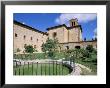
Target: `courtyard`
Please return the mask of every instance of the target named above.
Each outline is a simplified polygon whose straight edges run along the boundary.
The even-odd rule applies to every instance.
[[[64,50],[64,51],[61,51],[59,52],[57,51],[57,49],[56,50],[51,47],[50,51],[47,52],[45,51],[43,53],[36,52],[35,54],[34,52],[31,52],[32,49],[26,50],[29,51],[28,53],[24,53],[24,54],[14,54],[14,67],[13,68],[14,68],[14,71],[13,72],[14,75],[96,75],[97,74],[97,52],[96,49],[93,48],[92,46],[88,46],[88,47],[86,47],[86,49],[73,49],[73,50]],[[31,52],[30,54],[29,52]],[[53,46],[53,44],[52,45]],[[56,46],[56,45],[55,46]],[[48,50],[48,49],[47,49]],[[29,51],[30,50],[30,51]]]
[[[14,32],[13,34],[14,40],[13,57],[13,74],[16,75],[97,75],[97,14],[88,14],[78,14],[71,13],[73,14],[67,13],[69,14],[57,13],[46,13],[43,15],[39,13],[28,13],[30,14],[15,13],[14,15],[14,19],[13,24],[14,24],[13,28]],[[94,17],[93,21],[88,20],[87,24],[86,22],[81,23],[80,21],[85,15],[85,17],[89,16],[93,16]],[[28,24],[21,21],[18,19],[23,19],[20,17],[24,17],[23,21],[27,22],[25,16],[31,18],[32,23],[31,24],[29,19],[29,26]],[[61,21],[60,17],[64,16],[63,21]],[[82,18],[75,17],[76,15],[78,16],[82,16]],[[37,20],[36,20],[31,17],[37,17]],[[49,20],[51,16],[54,19]],[[47,16],[48,20],[44,18]],[[42,22],[44,25],[46,26],[42,26]],[[64,23],[59,23],[60,21]],[[91,27],[91,24],[95,24],[93,25]],[[36,21],[34,23],[33,19],[34,20]],[[37,25],[36,27],[34,26]]]

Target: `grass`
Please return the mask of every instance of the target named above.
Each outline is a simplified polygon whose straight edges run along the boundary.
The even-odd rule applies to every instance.
[[[45,54],[43,53],[32,53],[30,54],[20,54],[14,55],[14,59],[26,59],[24,60],[28,59],[27,60],[40,59],[44,59],[45,58]]]
[[[56,58],[54,59],[60,59],[65,58],[65,56],[63,52],[59,52],[61,53],[56,53]]]
[[[45,59],[45,54],[43,53],[34,53],[30,54],[20,54],[14,55],[14,59],[25,59],[29,60],[38,59]],[[65,57],[64,53],[56,53],[56,57],[52,59],[61,59]]]
[[[96,75],[98,73],[91,71],[93,72],[89,72],[87,69],[80,67],[82,72],[81,71],[81,75]]]
[[[12,74],[16,75],[24,75],[22,74],[26,75],[65,75],[69,74],[69,68],[66,67],[58,64],[53,64],[55,65],[51,64],[50,65],[48,64],[38,64],[38,67],[37,64],[32,64],[34,65],[30,64],[28,68],[28,65],[20,66],[19,65],[16,69],[14,66],[14,72],[13,70],[14,73]],[[15,73],[16,71],[16,74]],[[63,71],[63,74],[62,73]]]
[[[97,67],[96,63],[92,62],[85,62],[80,59],[76,59],[75,61],[77,61],[75,62],[83,65],[91,69],[93,71],[90,73],[86,71],[88,70],[81,68],[82,70],[82,75],[85,75],[83,74],[88,75],[86,74],[90,75],[88,74],[95,75],[97,74]]]

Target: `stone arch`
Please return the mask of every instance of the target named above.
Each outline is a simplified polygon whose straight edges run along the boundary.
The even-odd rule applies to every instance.
[[[82,47],[80,46],[75,46],[76,49],[80,49]]]
[[[69,50],[69,46],[66,46],[66,49]]]

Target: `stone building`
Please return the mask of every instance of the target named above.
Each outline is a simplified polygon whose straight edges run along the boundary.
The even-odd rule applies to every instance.
[[[59,43],[60,43],[61,47],[60,47],[62,50],[67,49],[81,48],[85,48],[88,45],[93,45],[94,48],[97,48],[97,41],[93,40],[95,41],[83,41],[82,38],[82,29],[81,25],[78,24],[78,20],[76,19],[72,19],[68,22],[70,22],[70,27],[67,27],[65,24],[52,27],[48,28],[47,27],[47,32],[43,32],[29,26],[25,24],[15,21],[14,22],[14,52],[16,52],[19,48],[21,53],[24,51],[24,47],[27,45],[32,45],[38,52],[42,52],[42,44],[46,42],[47,38],[52,39],[53,39],[57,38]]]
[[[46,42],[47,36],[48,34],[33,28],[29,26],[16,21],[14,21],[14,26],[13,24],[14,28],[13,26],[14,30],[14,52],[18,52],[17,51],[19,48],[20,52],[23,52],[24,51],[24,47],[27,45],[32,45],[37,51],[41,52],[42,51],[41,48],[43,42]]]

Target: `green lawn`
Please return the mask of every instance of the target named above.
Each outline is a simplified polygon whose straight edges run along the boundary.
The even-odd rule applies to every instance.
[[[32,63],[31,66],[30,64],[28,68],[28,65],[20,66],[19,65],[16,69],[14,66],[14,76],[16,71],[16,75],[20,75],[18,74],[23,75],[23,74],[26,75],[65,75],[69,74],[69,69],[66,67],[61,65],[55,64],[54,65],[52,64],[48,65],[50,64],[38,64],[38,66],[37,68],[37,64],[33,64],[33,65],[32,67]],[[23,70],[24,68],[24,72]]]

